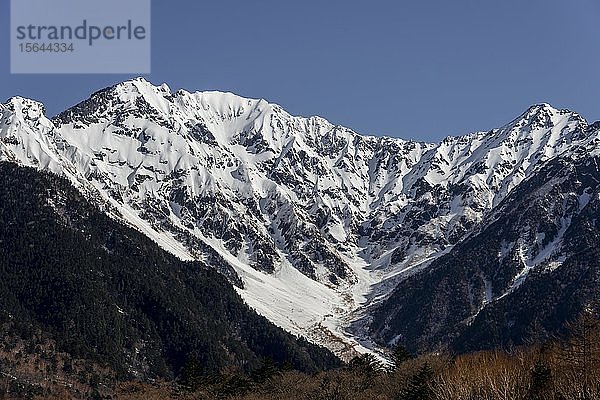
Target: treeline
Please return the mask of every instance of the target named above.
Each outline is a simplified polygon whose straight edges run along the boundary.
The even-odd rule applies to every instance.
[[[600,328],[597,305],[567,326],[565,337],[507,351],[488,351],[461,355],[431,354],[414,357],[401,347],[392,352],[393,365],[383,365],[370,355],[361,356],[344,365],[330,352],[287,334],[250,309],[221,275],[201,263],[184,263],[166,252],[137,231],[118,224],[94,208],[65,181],[58,177],[0,162],[0,300],[0,398],[37,398],[226,399],[246,400],[259,399],[433,399],[517,399],[584,400],[600,398]]]
[[[69,362],[76,367],[59,375],[44,373],[40,368],[38,384],[22,379],[18,381],[3,373],[0,377],[0,397],[49,399],[56,398],[76,398],[160,400],[172,399],[193,400],[288,400],[344,400],[348,399],[415,400],[521,400],[587,400],[600,399],[600,325],[598,314],[584,313],[576,320],[568,324],[565,336],[542,344],[536,344],[507,351],[485,351],[455,356],[444,354],[411,355],[402,347],[395,348],[390,356],[392,363],[384,365],[370,354],[357,357],[343,367],[332,370],[310,373],[297,371],[288,363],[277,363],[265,357],[258,367],[248,372],[233,366],[222,369],[219,373],[206,373],[202,366],[192,360],[185,366],[179,379],[172,381],[117,381],[109,371],[102,371],[86,362]],[[90,373],[101,378],[90,382],[79,378]],[[58,366],[67,365],[62,356]],[[35,355],[39,361],[39,350]],[[45,345],[42,352],[49,348]]]
[[[178,398],[186,399],[285,400],[344,400],[348,399],[413,400],[513,400],[591,400],[600,398],[600,322],[596,315],[586,313],[568,325],[566,336],[541,344],[533,344],[508,351],[485,351],[455,356],[440,354],[431,354],[413,357],[400,346],[391,354],[392,364],[384,365],[371,355],[357,357],[345,366],[335,370],[310,374],[296,371],[267,362],[252,374],[247,375],[231,369],[212,376],[196,374],[192,368],[179,384],[148,385],[137,383],[124,384],[121,388],[121,398],[144,400]]]
[[[262,358],[271,358],[279,363],[288,362],[297,370],[316,371],[341,365],[341,361],[329,351],[287,333],[250,309],[222,275],[200,262],[183,262],[160,248],[144,235],[111,219],[94,207],[62,178],[0,161],[0,328],[1,346],[11,360],[11,351],[16,352],[12,344],[23,340],[29,348],[50,341],[56,344],[56,351],[67,353],[73,358],[89,360],[115,371],[119,379],[177,379],[186,365],[196,363],[207,374],[233,365],[247,372],[260,367]],[[10,368],[0,364],[0,371],[11,375]]]

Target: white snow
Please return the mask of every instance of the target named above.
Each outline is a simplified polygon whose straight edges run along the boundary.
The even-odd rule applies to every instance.
[[[318,117],[303,118],[290,115],[279,106],[259,99],[246,99],[230,93],[172,91],[166,84],[156,87],[140,78],[120,84],[111,89],[115,99],[107,105],[111,114],[83,124],[68,121],[57,127],[43,115],[42,104],[16,97],[0,107],[0,158],[64,175],[101,205],[110,204],[111,214],[134,227],[183,260],[203,259],[198,249],[188,248],[167,228],[143,215],[148,207],[181,231],[209,245],[233,267],[246,285],[239,293],[249,305],[281,327],[328,347],[347,357],[357,352],[378,351],[359,331],[354,338],[346,329],[369,305],[384,298],[398,280],[427,267],[434,260],[452,249],[447,237],[467,223],[476,224],[546,160],[556,157],[577,145],[593,150],[597,147],[598,132],[580,139],[575,128],[586,122],[575,113],[557,110],[545,104],[534,107],[503,128],[445,139],[436,145],[389,138],[363,136]],[[554,251],[570,221],[564,221],[558,237],[533,257],[520,243],[503,243],[498,255],[502,261],[516,245],[523,260],[523,271],[514,279],[515,288],[535,265],[554,260]],[[334,284],[329,279],[331,272],[310,250],[311,240],[319,241],[331,256],[333,264],[345,267],[348,276]],[[254,262],[255,239],[269,244],[275,250],[273,275],[258,271]],[[307,257],[316,271],[317,281],[301,273],[294,267],[292,253],[298,251]],[[227,232],[241,233],[240,251],[233,251],[222,238]],[[184,203],[172,199],[175,192],[199,203],[197,220]],[[326,225],[318,229],[313,221],[315,214],[326,216]],[[485,282],[485,303],[492,301],[491,282]],[[149,105],[149,114],[138,115],[140,99]],[[578,200],[580,211],[590,199],[586,191]],[[409,217],[424,214],[422,222],[413,227]],[[413,241],[416,234],[429,238],[428,244]],[[370,228],[369,235],[359,235],[361,225]],[[423,189],[426,182],[436,190]],[[406,255],[392,262],[395,254]]]

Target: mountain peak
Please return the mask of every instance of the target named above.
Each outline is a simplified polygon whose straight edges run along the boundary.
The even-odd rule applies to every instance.
[[[557,108],[550,104],[545,102],[531,105],[519,118],[538,118],[548,116],[558,116],[563,115],[580,116],[577,113],[568,109],[561,108]]]
[[[18,114],[23,113],[27,110],[27,116],[30,118],[37,118],[45,116],[45,106],[40,102],[30,99],[19,96],[15,96],[8,99],[4,106],[9,109],[9,110]]]
[[[256,104],[260,103],[264,105],[270,104],[266,100],[244,97],[231,92],[211,90],[190,92],[184,89],[180,89],[173,93],[167,83],[156,85],[142,77],[137,77],[114,85],[111,89],[115,90],[120,93],[136,93],[148,99],[158,95],[162,97],[170,96],[174,96],[178,98],[187,97],[194,97],[218,108],[227,107],[234,107],[239,104]]]
[[[155,85],[149,81],[142,77],[137,77],[132,79],[124,81],[113,86],[113,88],[118,89],[133,89],[137,91],[141,94],[157,93],[158,92],[167,95],[171,95],[171,89],[167,83],[163,83],[160,85]]]
[[[560,113],[562,111],[545,102],[541,103],[535,104],[529,107],[518,119],[530,119],[528,120],[542,118]]]
[[[550,104],[551,103],[544,102],[540,102],[542,103],[537,103],[530,106],[528,110],[531,111],[538,111],[545,110],[554,111],[558,111],[558,109]]]
[[[505,126],[512,128],[521,129],[525,127],[529,127],[529,130],[542,128],[547,129],[557,126],[568,121],[574,121],[585,124],[587,123],[585,119],[578,114],[568,109],[558,109],[548,103],[543,103],[535,104],[530,107],[518,117]]]
[[[181,89],[174,92],[165,84],[157,86],[142,78],[135,78],[94,93],[91,97],[49,121],[41,118],[41,104],[15,97],[8,106],[31,118],[22,118],[8,110],[0,147],[0,158],[71,175],[73,182],[115,207],[111,214],[130,223],[182,259],[204,259],[240,285],[240,293],[248,304],[296,334],[310,334],[313,341],[330,340],[330,335],[320,336],[321,326],[333,327],[331,333],[345,343],[355,343],[340,333],[352,310],[385,293],[388,283],[412,273],[457,244],[517,187],[537,172],[538,166],[573,149],[586,149],[592,145],[584,121],[568,110],[559,110],[546,103],[533,105],[515,121],[498,129],[447,139],[435,146],[401,139],[370,139],[318,117],[294,117],[277,105],[224,92],[210,91],[191,93]]]

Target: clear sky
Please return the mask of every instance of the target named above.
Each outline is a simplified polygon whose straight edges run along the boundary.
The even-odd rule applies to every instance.
[[[166,81],[173,89],[230,91],[247,97],[262,98],[279,104],[294,115],[319,115],[362,133],[435,141],[446,136],[493,128],[511,120],[532,104],[542,102],[577,111],[590,120],[600,119],[600,0],[519,0],[325,1],[239,0],[235,1],[171,0],[152,0],[152,74],[145,77],[156,85]],[[10,75],[9,70],[9,0],[0,0],[0,100],[19,95],[43,101],[50,116],[87,97],[91,92],[131,77],[126,75]]]

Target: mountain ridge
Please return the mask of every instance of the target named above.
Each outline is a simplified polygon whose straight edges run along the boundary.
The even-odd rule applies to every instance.
[[[0,161],[0,175],[5,184],[0,190],[0,222],[0,274],[2,281],[0,305],[0,324],[3,328],[3,350],[13,350],[10,344],[17,340],[31,341],[33,336],[54,341],[57,348],[77,358],[95,361],[117,373],[120,378],[137,378],[143,380],[180,377],[187,364],[194,362],[201,364],[206,374],[220,372],[223,368],[235,366],[249,371],[260,366],[263,359],[269,357],[279,363],[291,363],[295,368],[316,371],[340,365],[332,353],[284,332],[250,309],[222,276],[202,262],[184,262],[162,249],[138,231],[113,220],[84,197],[65,179],[51,173]],[[52,353],[36,351],[44,359],[52,358]],[[10,371],[12,364],[3,365],[3,373]]]
[[[598,131],[581,116],[568,110],[558,110],[545,103],[534,105],[502,128],[446,138],[439,143],[425,143],[385,137],[363,136],[319,117],[295,117],[263,100],[247,99],[228,93],[171,91],[166,84],[156,86],[137,78],[94,93],[90,98],[49,120],[32,104],[20,108],[23,129],[11,129],[7,122],[0,123],[0,158],[66,175],[75,185],[96,196],[99,203],[182,259],[220,259],[230,266],[225,272],[251,306],[280,326],[349,356],[372,346],[364,332],[350,335],[346,329],[371,303],[389,295],[396,284],[448,252],[488,215],[513,189],[532,176],[545,163],[563,153],[594,151]]]

